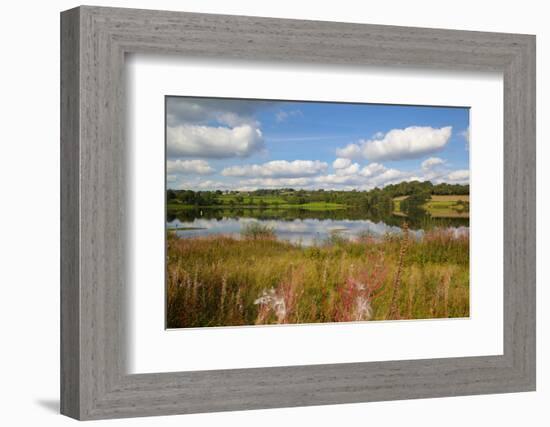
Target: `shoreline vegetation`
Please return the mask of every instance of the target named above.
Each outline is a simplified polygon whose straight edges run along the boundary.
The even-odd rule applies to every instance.
[[[435,185],[430,182],[412,181],[389,185],[381,189],[377,188],[367,191],[299,190],[290,188],[274,189],[260,189],[253,191],[200,191],[167,189],[167,210],[173,213],[195,209],[297,210],[326,212],[350,209],[360,209],[404,217],[415,216],[420,212],[427,213],[435,218],[469,218],[469,185],[439,184]]]
[[[274,324],[469,317],[469,237],[467,233],[456,234],[453,230],[435,229],[425,233],[419,238],[412,238],[405,223],[402,232],[376,237],[367,233],[355,241],[344,240],[336,233],[320,245],[304,247],[276,239],[272,230],[262,224],[254,223],[243,229],[241,239],[223,235],[189,238],[177,238],[174,232],[167,235],[167,327],[172,328]]]

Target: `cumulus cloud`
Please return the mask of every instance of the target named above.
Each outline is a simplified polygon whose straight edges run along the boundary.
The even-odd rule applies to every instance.
[[[351,159],[341,158],[337,158],[332,165],[334,170],[337,175],[351,175],[355,174],[359,171],[360,167],[358,163],[352,163]]]
[[[341,158],[354,159],[358,159],[364,156],[363,155],[361,148],[358,144],[348,144],[348,145],[342,148],[340,148],[336,149],[336,155],[340,157]]]
[[[361,169],[360,175],[366,177],[373,177],[380,174],[385,171],[387,170],[387,168],[381,164],[377,163],[371,163]]]
[[[443,181],[447,182],[456,183],[460,183],[465,184],[469,182],[469,174],[470,176],[469,170],[456,170],[447,174]]]
[[[168,156],[173,158],[184,157],[216,158],[245,157],[253,153],[264,149],[265,145],[259,123],[255,118],[255,114],[260,110],[272,107],[274,103],[266,101],[253,101],[233,99],[217,99],[182,97],[167,97],[166,102],[167,134]]]
[[[276,160],[261,164],[257,164],[238,166],[233,166],[226,168],[222,171],[222,175],[236,177],[245,177],[249,176],[258,177],[300,177],[316,175],[325,171],[328,167],[327,163],[316,160],[296,160],[292,161],[280,160]]]
[[[169,189],[180,190],[191,190],[195,191],[200,190],[230,190],[235,189],[235,183],[215,179],[211,177],[207,178],[203,175],[183,175],[171,175],[171,179],[167,179],[167,186]]]
[[[234,187],[230,184],[223,182],[219,181],[208,180],[204,181],[201,181],[196,184],[196,188],[198,188],[204,190],[228,190],[233,188]]]
[[[201,160],[167,160],[167,173],[170,174],[180,173],[183,174],[189,174],[208,175],[214,173],[215,169],[211,167],[207,161]]]
[[[358,173],[360,168],[359,164],[355,163],[354,163],[345,168],[337,169],[336,170],[336,174],[339,175],[354,175]]]
[[[300,188],[305,188],[309,186],[312,182],[312,178],[306,177],[300,177],[298,178],[253,178],[239,181],[237,187],[240,188],[254,189],[259,188],[281,188],[285,187]]]
[[[197,125],[182,125],[167,128],[167,147],[168,155],[174,157],[194,157],[213,158],[246,157],[253,153],[264,149],[264,140],[260,129],[250,125],[243,125],[232,128],[222,127],[216,127]]]
[[[344,169],[348,167],[352,164],[352,161],[348,158],[338,158],[336,159],[335,159],[332,165],[334,169]]]
[[[322,175],[314,177],[313,181],[319,189],[324,186],[331,188],[341,188],[350,189],[354,188],[361,189],[370,189],[376,187],[382,187],[391,183],[400,182],[407,179],[411,176],[412,172],[406,171],[402,171],[395,169],[389,169],[378,163],[372,163],[359,170],[359,165],[356,163],[350,164],[346,167],[337,169],[335,174]],[[346,173],[342,173],[342,171],[351,171],[352,167],[354,172]],[[342,165],[346,164],[344,161]]]
[[[379,163],[371,163],[361,168],[358,164],[344,159],[336,159],[333,164],[334,173],[326,173],[327,165],[322,162],[302,160],[298,163],[283,161],[270,162],[260,165],[250,165],[229,167],[222,171],[222,175],[233,177],[240,177],[244,178],[232,184],[234,188],[244,190],[252,190],[258,188],[278,188],[287,187],[307,189],[320,189],[318,188],[341,190],[367,190],[401,182],[415,180],[422,181],[438,177],[437,182],[450,182],[457,183],[464,179],[464,171],[457,171],[453,173],[446,171],[440,171],[437,175],[433,174],[429,176],[429,171],[423,174],[419,171],[401,170],[393,168],[388,168]]]
[[[436,184],[444,182],[454,184],[469,184],[469,171],[464,169],[451,171],[443,169],[436,172],[430,171],[425,172],[421,170],[401,170],[393,168],[389,168],[377,163],[372,163],[352,174],[324,173],[307,176],[280,176],[275,172],[264,172],[264,175],[242,175],[239,170],[239,176],[224,174],[233,179],[218,181],[210,180],[203,180],[202,176],[197,175],[184,181],[181,180],[182,176],[178,176],[178,184],[170,184],[171,188],[221,189],[251,191],[261,188],[283,188],[288,187],[298,189],[354,190],[369,190],[376,187],[382,188],[390,184],[395,184],[405,181],[425,181],[429,180]],[[247,165],[251,166],[264,166],[262,165]]]
[[[409,174],[408,172],[402,171],[395,169],[388,169],[384,171],[384,172],[377,176],[377,180],[380,182],[384,183],[390,180],[395,180],[395,179],[407,177]]]
[[[398,170],[391,168],[393,169],[388,169],[372,178],[368,183],[371,187],[383,187],[387,185],[392,184],[398,183],[408,179],[412,176],[412,172]]]
[[[354,175],[327,174],[316,177],[314,181],[317,185],[317,187],[322,188],[328,185],[328,188],[335,188],[334,185],[344,185],[342,184],[350,185],[358,185],[362,183],[361,177]]]
[[[445,162],[443,159],[436,157],[430,157],[422,162],[421,165],[422,170],[427,171],[437,167],[445,164]]]
[[[367,140],[361,140],[357,143],[349,144],[345,147],[336,150],[336,154],[340,157],[353,159],[354,158],[365,158],[371,161],[384,160],[397,160],[409,158],[415,158],[440,150],[447,144],[450,139],[453,127],[449,126],[440,128],[413,126],[402,129],[394,129],[379,137]]]

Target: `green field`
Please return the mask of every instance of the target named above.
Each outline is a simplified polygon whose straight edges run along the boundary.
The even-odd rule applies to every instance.
[[[345,209],[346,205],[338,203],[322,202],[311,202],[299,204],[290,204],[286,202],[281,203],[275,198],[268,199],[269,196],[263,198],[257,197],[254,203],[247,203],[247,197],[242,204],[230,203],[234,198],[227,197],[223,199],[223,203],[205,206],[201,206],[201,208],[232,208],[255,209],[292,209],[315,210],[323,211],[330,210]],[[171,202],[167,206],[167,210],[176,211],[190,209],[196,209],[198,206],[175,203]],[[258,200],[264,200],[263,204]]]
[[[323,202],[310,202],[302,204],[295,205],[291,204],[281,205],[282,208],[287,209],[296,209],[317,210],[328,210],[345,209],[346,205],[341,204],[337,203]]]
[[[434,217],[450,218],[454,217],[459,218],[469,218],[469,195],[451,195],[447,196],[443,195],[433,195],[429,201],[423,207]]]
[[[469,195],[432,195],[430,199],[424,204],[421,207],[427,211],[432,217],[439,218],[469,218]],[[401,209],[401,201],[405,200],[408,196],[393,197],[394,209],[394,214],[403,216],[404,214]]]
[[[217,197],[217,200],[220,205],[228,205],[232,203],[239,205],[253,205],[266,204],[270,205],[275,204],[284,204],[288,202],[281,197],[272,195],[267,195],[263,196],[257,195],[249,195],[245,194],[241,195],[229,194],[224,194]]]
[[[318,246],[304,247],[277,240],[271,230],[260,225],[244,230],[241,240],[223,235],[192,238],[177,238],[174,233],[169,233],[167,252],[167,320],[169,328],[294,323],[310,323],[370,320],[469,317],[469,236],[456,236],[452,231],[439,229],[428,232],[420,239],[413,239],[408,233],[385,236],[377,239],[367,235],[357,241],[344,240],[337,236]]]

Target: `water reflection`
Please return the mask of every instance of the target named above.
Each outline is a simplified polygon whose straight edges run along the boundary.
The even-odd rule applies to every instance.
[[[179,237],[191,237],[208,236],[218,234],[229,235],[240,239],[243,228],[252,223],[259,222],[271,228],[277,237],[279,239],[306,246],[322,243],[335,234],[347,239],[354,240],[367,233],[374,236],[381,236],[387,233],[397,233],[401,230],[399,226],[388,224],[382,221],[376,222],[367,219],[359,220],[341,220],[308,218],[304,219],[298,218],[292,220],[262,219],[242,217],[234,218],[223,217],[218,219],[196,218],[190,221],[183,221],[174,217],[167,225],[169,229],[173,229]],[[452,228],[456,234],[468,233],[468,227],[460,226]],[[424,232],[422,228],[410,231],[414,237],[420,237]]]
[[[366,220],[376,224],[383,223],[389,226],[400,227],[405,219],[410,228],[416,230],[421,229],[426,230],[436,227],[442,228],[453,227],[469,227],[469,218],[433,218],[423,210],[418,209],[409,214],[406,218],[391,213],[372,210],[354,209],[318,210],[292,209],[281,209],[269,208],[265,209],[235,208],[189,208],[191,209],[173,210],[169,209],[167,213],[167,223],[177,220],[181,223],[191,223],[197,219],[214,219],[220,221],[226,219],[250,218],[265,221],[273,220],[293,222],[297,219],[304,220],[308,219],[342,221]]]

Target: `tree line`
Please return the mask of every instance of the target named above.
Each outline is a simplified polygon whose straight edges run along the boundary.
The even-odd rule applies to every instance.
[[[219,190],[205,191],[181,190],[167,189],[167,203],[178,203],[195,206],[243,205],[256,204],[265,206],[278,205],[281,201],[286,204],[294,204],[298,205],[313,202],[336,203],[358,208],[391,212],[393,208],[393,198],[401,196],[409,196],[401,204],[402,209],[407,211],[423,204],[433,195],[469,195],[469,185],[451,184],[446,183],[434,184],[429,181],[404,181],[397,184],[391,184],[381,188],[376,188],[366,191],[353,190],[349,191],[331,190],[309,190],[288,188],[272,189],[259,189],[252,191],[231,191],[223,192]],[[275,202],[271,203],[265,201],[270,195]],[[228,200],[224,200],[224,195],[232,195]]]

